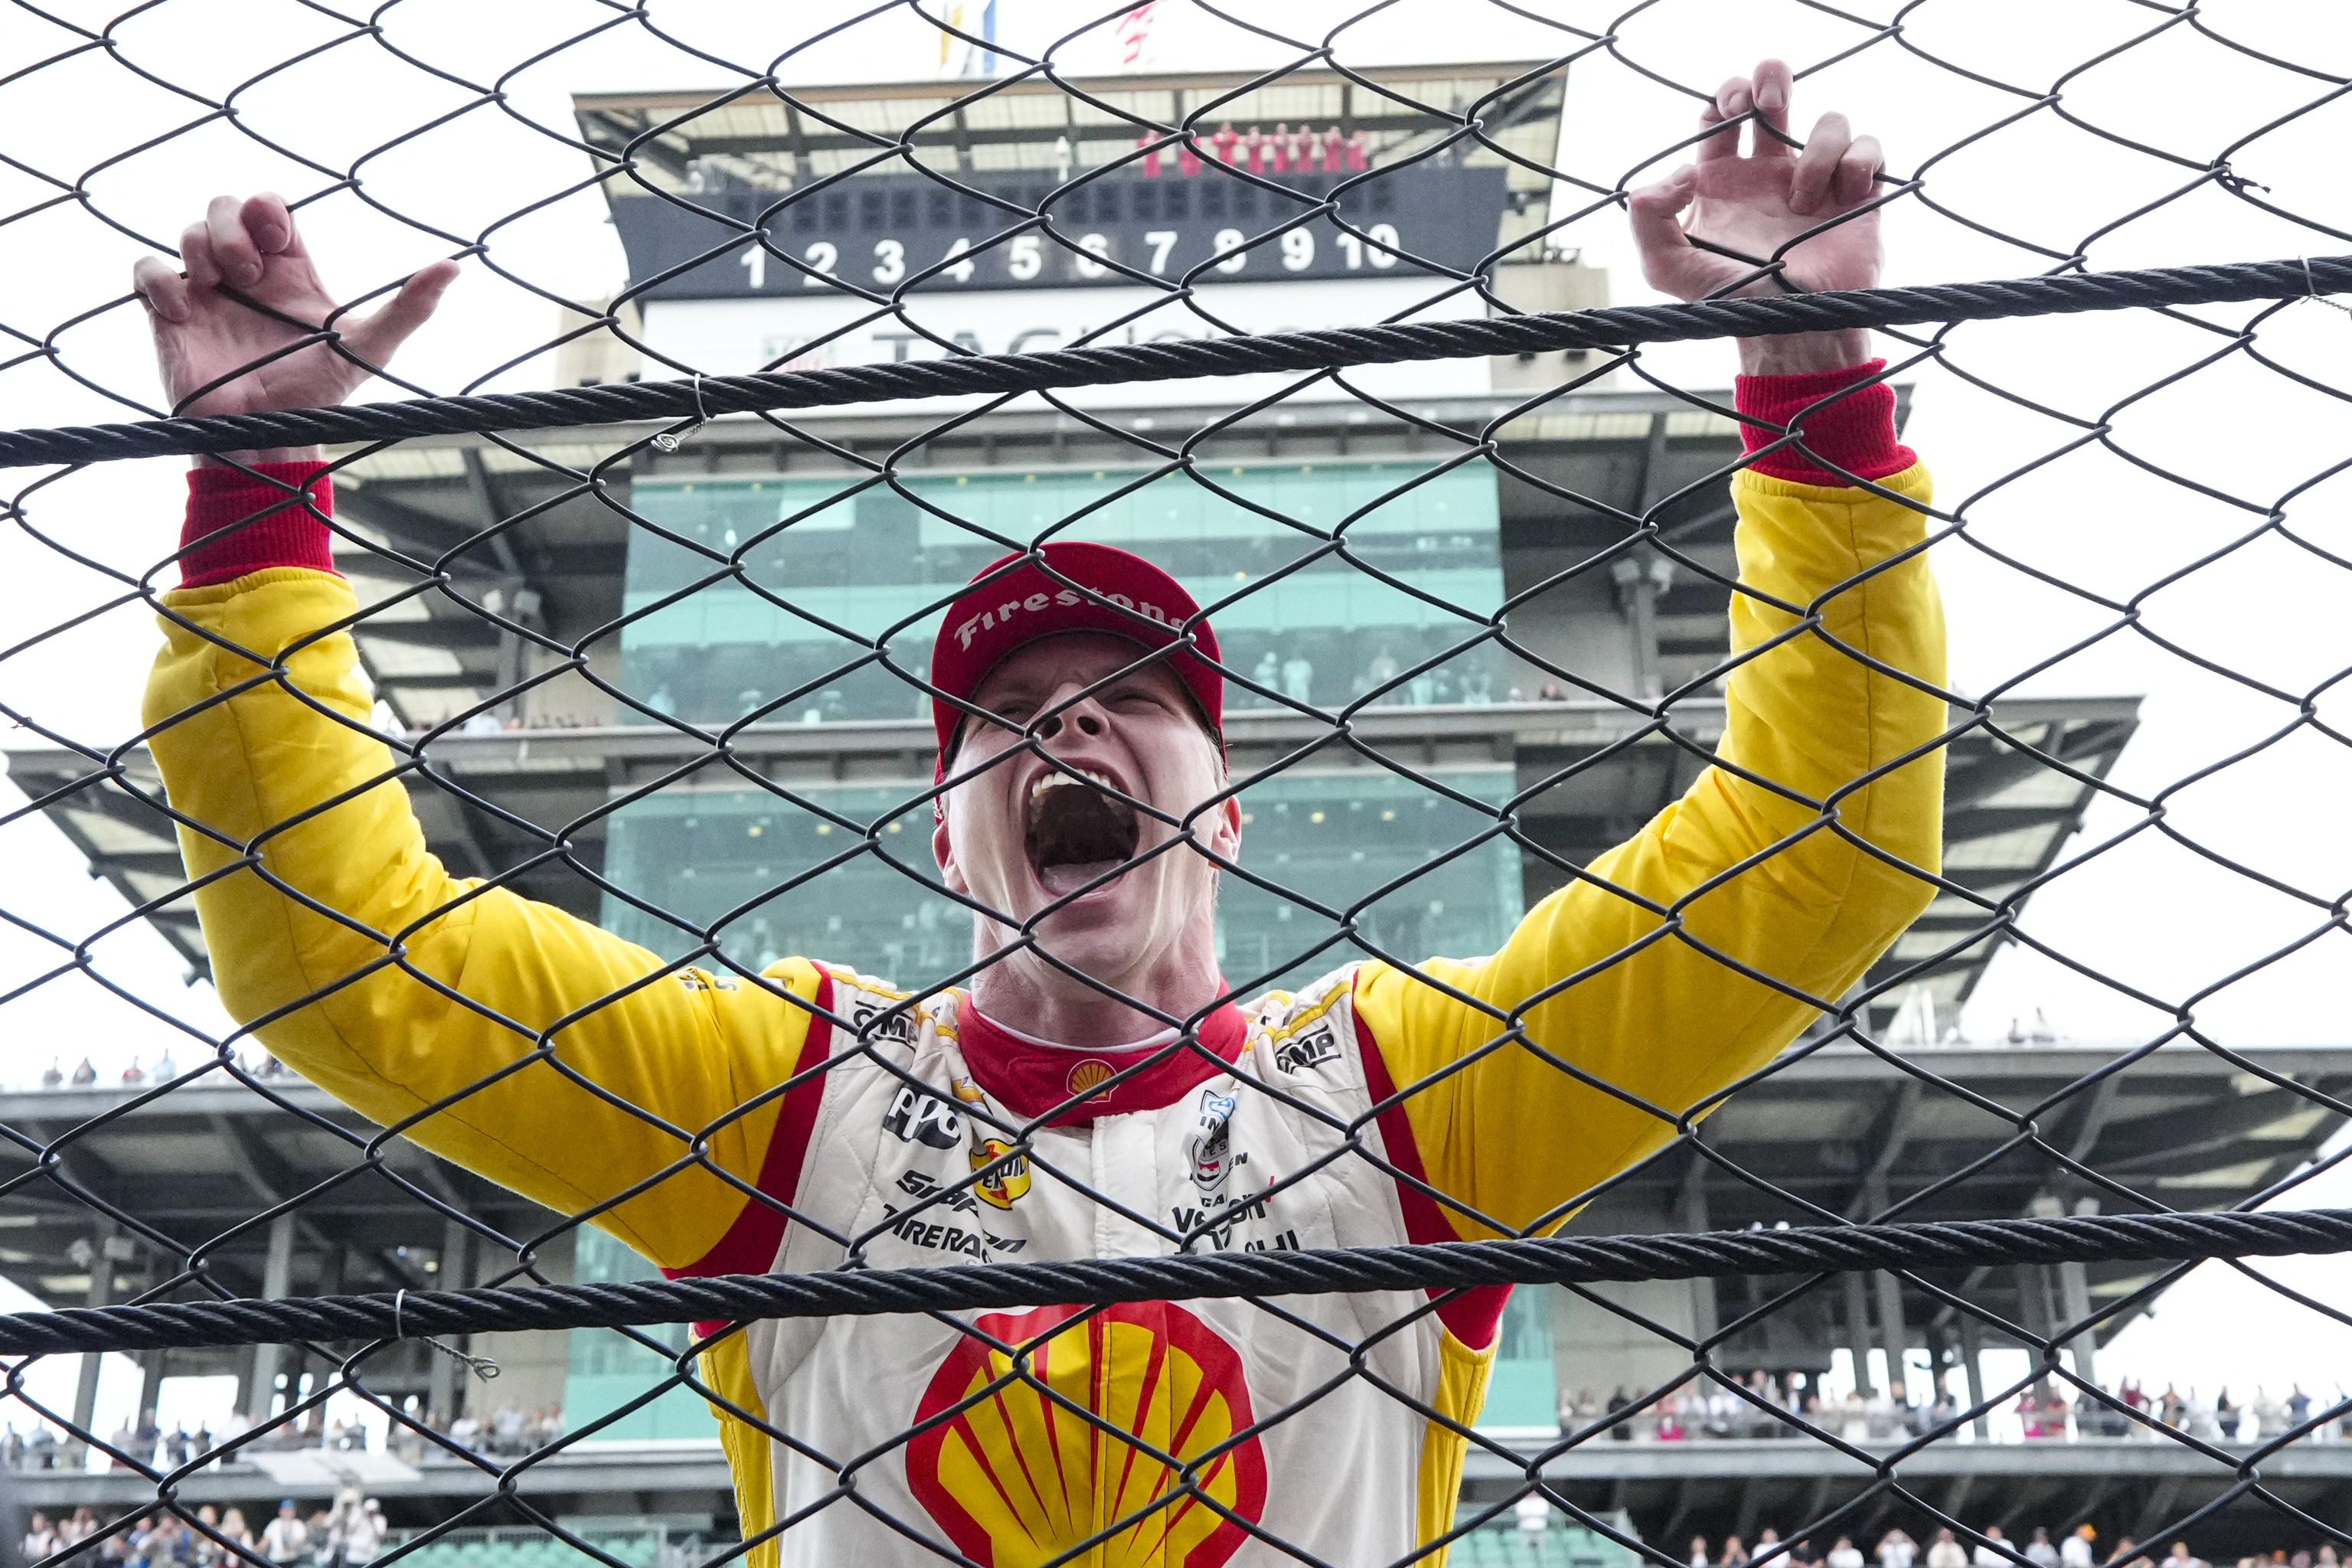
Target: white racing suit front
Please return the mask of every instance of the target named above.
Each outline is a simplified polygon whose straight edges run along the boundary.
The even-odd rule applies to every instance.
[[[792,1441],[776,1446],[772,1485],[788,1565],[923,1560],[908,1533],[993,1565],[1041,1563],[1108,1531],[1089,1563],[1215,1565],[1297,1562],[1269,1542],[1286,1540],[1333,1563],[1377,1563],[1402,1558],[1423,1539],[1426,1498],[1450,1518],[1463,1443],[1444,1424],[1475,1418],[1490,1354],[1467,1351],[1416,1292],[1285,1296],[1273,1309],[1234,1299],[957,1314],[971,1333],[941,1318],[909,1314],[765,1321],[742,1331],[747,1371],[769,1425]],[[1189,1082],[1163,1105],[1034,1131],[1025,1160],[1005,1140],[1024,1120],[979,1089],[958,1039],[956,994],[911,1005],[833,970],[830,1011],[839,1017],[897,1014],[827,1068],[774,1268],[793,1274],[842,1268],[851,1241],[873,1268],[1130,1257],[1192,1250],[1381,1247],[1408,1240],[1396,1179],[1389,1173],[1344,971],[1298,998],[1276,992],[1243,1012],[1247,1030],[1229,1067],[1185,1053],[1173,1064]],[[1076,1072],[1121,1066],[1124,1054],[1059,1050]]]

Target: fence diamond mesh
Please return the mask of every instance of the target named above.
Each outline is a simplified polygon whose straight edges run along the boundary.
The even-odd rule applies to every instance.
[[[0,1260],[25,1310],[354,1297],[360,1337],[98,1324],[65,1355],[10,1319],[0,1488],[28,1562],[657,1568],[713,1563],[1792,1563],[1928,1568],[2337,1552],[2352,1494],[2342,1280],[2245,1260],[2253,1234],[2105,1247],[2123,1229],[1994,1227],[1973,1265],[1922,1227],[1881,1268],[1722,1262],[1736,1237],[1874,1225],[2294,1211],[2327,1189],[2352,1079],[2331,996],[2347,952],[2340,470],[2343,21],[2316,6],[1748,4],[1084,8],[1024,0],[845,8],[663,4],[30,5],[6,14],[5,397],[11,447],[0,893]],[[2099,1354],[2210,1255],[2261,1301],[2242,1353],[2307,1346],[2305,1383],[2236,1400],[2098,1372]],[[2023,278],[2004,310],[1857,306],[1882,331],[1612,324],[1502,343],[1492,322],[1650,298],[1790,300],[1879,285],[1903,284]],[[538,404],[352,410],[323,449],[203,434],[194,471],[67,426],[326,407],[541,390]],[[863,1306],[699,1320],[683,1293],[597,1318],[595,1288],[761,1275],[865,1275]],[[1693,1234],[1699,1264],[1574,1273],[1409,1248],[1551,1236]],[[2284,258],[2261,273],[2061,304],[2065,278]],[[537,1287],[563,1329],[496,1332],[440,1293]],[[957,382],[949,361],[1076,350],[1060,381]],[[1164,1296],[1119,1286],[1119,1260],[1228,1258]],[[1368,329],[1440,324],[1422,359]]]

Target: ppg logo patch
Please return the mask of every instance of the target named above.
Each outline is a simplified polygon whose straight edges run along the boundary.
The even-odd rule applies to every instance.
[[[935,1096],[921,1094],[910,1088],[899,1088],[882,1121],[882,1127],[903,1141],[917,1142],[934,1149],[945,1150],[958,1147],[962,1138],[961,1116],[952,1104]]]

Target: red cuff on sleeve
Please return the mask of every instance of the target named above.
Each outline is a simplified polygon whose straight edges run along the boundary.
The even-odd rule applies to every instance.
[[[331,533],[320,519],[332,516],[332,486],[324,463],[255,464],[250,474],[236,468],[205,464],[189,470],[189,497],[182,537],[182,588],[207,586],[273,567],[302,567],[332,573]],[[310,504],[285,489],[252,474],[301,488]]]
[[[1750,465],[1759,474],[1794,482],[1832,487],[1849,486],[1853,480],[1820,465],[1832,463],[1855,478],[1875,480],[1904,470],[1917,461],[1916,454],[1898,441],[1895,426],[1895,396],[1892,387],[1880,381],[1816,409],[1817,404],[1883,373],[1886,362],[1879,359],[1840,370],[1796,375],[1737,377],[1735,404],[1740,413],[1772,426],[1800,425],[1801,446],[1786,446]],[[1759,424],[1742,424],[1743,442],[1751,454],[1780,438],[1777,432]]]

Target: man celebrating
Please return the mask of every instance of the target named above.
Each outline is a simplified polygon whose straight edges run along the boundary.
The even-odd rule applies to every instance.
[[[1743,342],[1742,409],[1770,426],[1841,393],[1734,480],[1742,577],[1720,761],[1645,828],[1536,908],[1489,958],[1348,964],[1302,994],[1233,998],[1213,956],[1216,879],[1244,848],[1223,765],[1218,645],[1181,586],[1150,563],[1106,546],[1060,542],[989,568],[946,614],[933,663],[941,784],[935,847],[945,885],[976,910],[972,988],[912,997],[842,968],[793,958],[756,975],[680,967],[502,887],[450,879],[426,848],[341,629],[360,610],[328,553],[329,485],[314,450],[247,453],[194,470],[183,570],[146,706],[225,1003],[282,1059],[369,1117],[558,1211],[586,1216],[675,1275],[1150,1255],[1191,1247],[1356,1247],[1512,1234],[1555,1226],[1600,1183],[1661,1148],[1693,1106],[1768,1062],[1925,907],[1939,853],[1942,624],[1921,545],[1928,480],[1895,437],[1864,333]],[[1390,1562],[1447,1532],[1506,1292],[1422,1299],[1389,1292],[1003,1312],[761,1322],[719,1333],[702,1354],[757,1563],[1140,1561],[1203,1567],[1289,1560],[1279,1542],[1335,1563]],[[1695,240],[1764,257],[1833,217],[1853,216],[1788,251],[1785,281],[1801,289],[1864,288],[1876,279],[1875,144],[1828,115],[1799,152],[1730,121],[1787,122],[1790,73],[1770,61],[1721,89],[1697,164],[1633,196],[1631,216],[1651,282],[1686,300],[1741,285],[1749,270]],[[302,321],[333,312],[282,202],[221,198],[184,240],[184,276],[151,258],[138,268],[173,404],[201,414],[340,401],[366,373],[291,330],[226,298],[224,284]],[[420,271],[375,315],[337,322],[352,353],[378,365],[429,315],[454,267]]]

